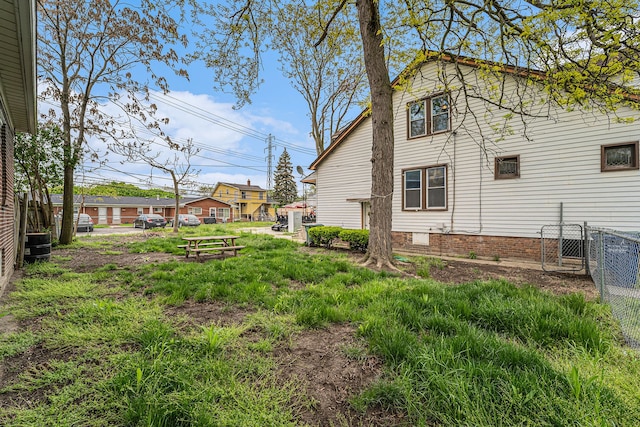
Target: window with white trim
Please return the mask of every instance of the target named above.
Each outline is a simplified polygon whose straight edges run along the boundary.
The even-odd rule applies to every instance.
[[[203,214],[202,213],[202,207],[189,207],[188,210],[188,214],[199,215]]]
[[[215,219],[216,215],[216,208],[209,208],[209,217],[214,217]]]
[[[218,208],[218,217],[224,219],[229,219],[230,217],[230,208]]]
[[[408,105],[408,138],[420,137],[448,131],[450,130],[450,108],[449,97],[445,94],[439,95],[413,102]]]
[[[137,209],[137,213],[138,215],[142,215],[144,212],[144,208],[138,207]]]
[[[447,210],[447,165],[434,165],[434,166],[415,168],[403,170],[403,210]]]
[[[404,209],[422,209],[422,177],[423,173],[422,169],[418,169],[414,170],[409,170],[404,172]]]

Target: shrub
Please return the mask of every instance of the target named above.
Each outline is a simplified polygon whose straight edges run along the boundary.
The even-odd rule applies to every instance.
[[[333,226],[317,226],[309,229],[310,245],[313,246],[322,246],[330,249],[334,241],[338,238],[340,233],[343,229],[341,227]]]
[[[368,246],[369,234],[369,230],[359,229],[354,230],[342,230],[339,234],[339,238],[345,242],[349,243],[350,250],[355,250],[363,252],[366,252]]]

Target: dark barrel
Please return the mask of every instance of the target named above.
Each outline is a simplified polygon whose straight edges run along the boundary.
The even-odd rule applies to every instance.
[[[51,237],[50,233],[26,233],[25,245],[24,262],[27,263],[33,263],[39,261],[49,261],[51,252]]]

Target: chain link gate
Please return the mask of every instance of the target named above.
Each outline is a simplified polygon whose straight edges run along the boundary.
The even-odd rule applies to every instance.
[[[542,267],[544,271],[551,272],[576,272],[585,269],[584,244],[584,235],[582,225],[576,224],[564,224],[560,224],[546,225],[542,227],[541,234],[541,239]]]

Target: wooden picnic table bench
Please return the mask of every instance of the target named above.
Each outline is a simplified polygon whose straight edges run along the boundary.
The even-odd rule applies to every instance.
[[[243,246],[236,245],[235,240],[240,236],[230,235],[224,235],[220,236],[208,236],[186,237],[182,238],[188,243],[184,245],[178,245],[179,248],[184,248],[187,259],[191,253],[195,254],[197,260],[200,261],[200,253],[205,252],[216,252],[223,253],[229,251],[233,251],[233,256],[237,256],[237,251],[245,247]]]

